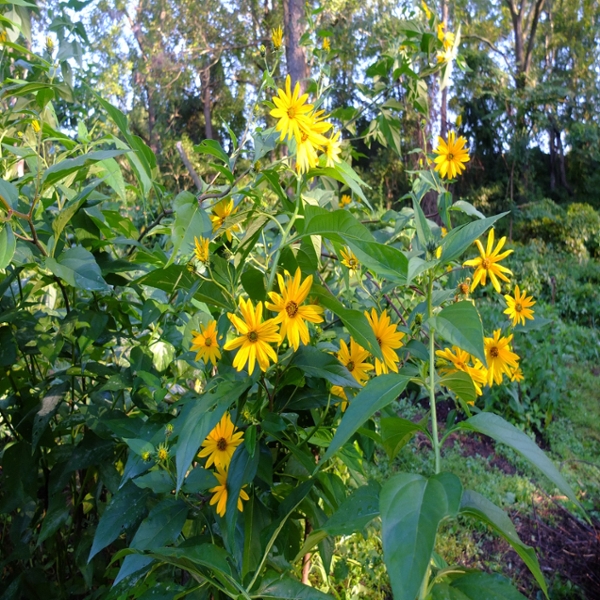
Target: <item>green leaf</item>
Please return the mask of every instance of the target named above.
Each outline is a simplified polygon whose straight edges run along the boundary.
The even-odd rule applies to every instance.
[[[218,482],[212,470],[207,470],[201,467],[196,466],[186,477],[182,488],[185,493],[196,493],[205,491],[210,488],[216,486]]]
[[[310,294],[316,296],[320,305],[329,310],[339,317],[344,325],[348,330],[350,334],[356,341],[373,355],[381,360],[383,359],[379,345],[371,327],[365,315],[360,311],[347,308],[340,302],[325,288],[317,284],[313,284]]]
[[[413,207],[415,215],[415,225],[419,242],[424,249],[428,248],[434,240],[433,234],[424,213],[418,200],[413,197]]]
[[[169,493],[174,489],[175,485],[170,475],[167,471],[161,469],[159,470],[154,470],[133,480],[133,483],[140,488],[144,489],[148,489],[158,494],[165,493]]]
[[[304,237],[308,235],[320,235],[338,243],[344,243],[349,240],[360,240],[370,242],[374,242],[373,236],[367,228],[363,225],[349,212],[343,209],[331,211],[318,207],[309,205],[305,209],[305,218],[304,227],[297,237]]]
[[[449,473],[438,474],[428,479],[416,474],[400,473],[389,480],[383,487],[380,498],[384,558],[395,600],[414,600],[420,589],[431,559],[438,527],[441,521],[447,517],[456,515],[459,508],[462,491],[460,480],[454,475]]]
[[[350,373],[334,356],[316,348],[311,346],[302,346],[294,355],[291,363],[303,371],[306,375],[319,378],[324,378],[333,385],[360,389],[362,387]]]
[[[265,283],[264,273],[253,267],[247,267],[241,276],[241,283],[249,297],[256,302],[261,301],[265,301],[267,298]]]
[[[70,387],[69,383],[63,383],[50,388],[42,400],[41,405],[34,419],[32,433],[32,451],[35,451],[40,439],[52,418],[58,410],[61,402],[65,399],[65,396]]]
[[[486,232],[489,227],[499,219],[508,214],[507,212],[498,215],[466,224],[452,229],[441,241],[441,245],[442,251],[440,259],[443,263],[458,259],[474,242],[477,239]]]
[[[507,578],[497,574],[491,574],[480,572],[474,572],[455,579],[450,585],[459,591],[470,600],[526,600],[526,598],[515,589]]]
[[[546,596],[548,598],[548,592],[546,582],[540,568],[538,560],[534,549],[528,546],[521,541],[511,520],[503,510],[477,492],[466,490],[462,496],[460,513],[470,515],[488,524],[509,543],[525,563],[530,570]]]
[[[127,150],[106,150],[93,152],[71,159],[67,159],[55,164],[44,172],[42,179],[42,183],[46,185],[50,185],[54,184],[68,176],[68,175],[95,163],[124,154]]]
[[[56,259],[49,257],[45,259],[45,265],[52,273],[65,281],[70,285],[79,289],[90,291],[107,291],[108,286],[102,277],[101,270],[92,254],[81,246],[76,246],[65,251]]]
[[[101,517],[95,532],[94,538],[88,562],[100,551],[106,547],[139,520],[146,511],[146,500],[150,495],[150,491],[140,489],[129,480],[112,498]]]
[[[0,197],[8,203],[11,208],[16,209],[18,202],[19,196],[19,192],[18,188],[11,183],[1,178],[0,179]]]
[[[348,239],[347,244],[358,259],[360,264],[365,266],[381,276],[391,281],[401,284],[406,284],[407,280],[408,266],[408,259],[401,251],[396,248],[375,242],[369,242],[361,240]]]
[[[475,402],[477,396],[475,386],[472,379],[468,373],[461,371],[457,371],[445,375],[440,379],[439,383],[451,390],[460,398],[466,402],[469,403]]]
[[[44,518],[39,536],[37,542],[38,547],[46,540],[51,537],[62,527],[67,523],[70,513],[70,507],[66,507],[64,506],[56,506],[53,510],[49,510]]]
[[[160,374],[165,371],[171,364],[174,361],[176,353],[174,346],[167,341],[159,340],[150,345],[148,349],[153,354],[153,365]]]
[[[393,459],[404,446],[418,431],[425,432],[424,428],[420,424],[398,417],[385,417],[380,420],[381,431],[381,435],[383,446],[390,459]]]
[[[152,509],[149,514],[140,525],[130,545],[131,549],[146,550],[157,548],[175,542],[181,532],[187,518],[188,506],[184,501],[169,497],[163,500]],[[152,562],[152,557],[136,555],[129,555],[125,558],[113,584],[114,585],[129,575],[143,568]]]
[[[184,410],[174,422],[175,433],[180,430],[176,453],[177,479],[177,492],[180,489],[188,469],[200,446],[210,431],[214,428],[230,405],[242,395],[251,384],[247,378],[245,381],[223,382],[216,387],[206,392],[191,406],[190,410]]]
[[[98,164],[99,174],[103,181],[115,191],[121,201],[126,202],[126,194],[125,183],[121,169],[118,163],[112,157],[99,162]]]
[[[289,575],[285,574],[280,575],[271,571],[267,573],[260,587],[255,594],[250,597],[258,599],[281,600],[332,600],[333,597],[314,588],[303,584]]]
[[[94,191],[101,182],[101,180],[97,180],[86,187],[78,194],[67,203],[53,221],[52,226],[54,233],[55,240],[57,240],[66,226],[85,202],[92,191]]]
[[[379,516],[379,502],[380,486],[377,482],[372,482],[355,490],[349,497],[344,500],[337,510],[327,521],[321,528],[330,535],[348,535],[362,530],[375,518]]]
[[[457,200],[459,201],[454,202],[450,210],[459,210],[468,215],[476,217],[480,219],[486,219],[485,215],[478,210],[471,204],[467,202],[462,200]]]
[[[470,301],[460,301],[445,308],[427,322],[447,341],[468,352],[486,364],[483,337],[483,327],[478,311]]]
[[[404,390],[410,378],[402,373],[381,375],[370,380],[367,384],[350,403],[323,458],[322,463],[331,458],[372,415],[397,399]]]
[[[10,224],[6,223],[4,227],[0,231],[0,269],[5,269],[10,263],[16,249],[16,240]]]
[[[210,139],[205,139],[199,144],[194,147],[195,152],[211,155],[221,160],[227,165],[229,165],[229,156],[225,152],[218,141]]]
[[[481,433],[509,446],[528,460],[553,482],[560,491],[564,494],[578,507],[583,510],[570,486],[551,461],[539,447],[523,432],[498,415],[483,412],[459,424],[460,428]]]

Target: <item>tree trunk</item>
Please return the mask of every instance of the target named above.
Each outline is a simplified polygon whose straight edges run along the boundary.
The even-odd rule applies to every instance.
[[[299,82],[302,90],[304,90],[309,73],[304,48],[299,45],[300,39],[304,32],[304,0],[283,0],[286,55],[287,68],[293,84]]]
[[[214,139],[212,120],[211,90],[210,85],[210,66],[200,72],[202,102],[203,106],[203,111],[205,122],[205,139]]]

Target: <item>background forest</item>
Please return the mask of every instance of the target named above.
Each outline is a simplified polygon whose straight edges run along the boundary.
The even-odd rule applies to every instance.
[[[0,600],[67,598],[148,600],[246,598],[450,600],[600,598],[600,2],[596,0],[246,0],[0,0]],[[283,345],[278,365],[241,374],[229,351],[217,362],[198,350],[210,330],[224,342],[240,297],[265,304],[290,281],[286,272],[309,278],[305,307],[322,305],[326,323],[311,320],[309,343]],[[405,507],[389,490],[404,471],[424,473],[445,489],[448,506],[407,570],[388,540],[400,537],[384,507]],[[507,329],[504,297],[474,284],[463,260],[475,256],[475,239],[485,244],[492,223],[497,240],[505,236],[512,281],[535,298],[535,320]],[[283,140],[273,101],[289,74],[311,98],[316,136],[330,128],[337,148],[294,174],[291,159],[301,160],[300,139]],[[480,390],[473,376],[449,378],[433,351],[465,342],[475,367],[484,336],[502,328],[523,360],[513,375]],[[224,483],[197,451],[229,414],[243,433]],[[387,310],[404,339],[398,352],[400,372],[382,374],[367,310]],[[447,182],[433,169],[436,148],[453,133],[466,139],[469,156],[465,171]],[[361,342],[372,377],[366,386],[343,355],[342,338]],[[225,498],[216,508],[210,498],[218,481]],[[452,316],[453,307],[469,304],[467,315]],[[430,505],[443,504],[430,487]],[[506,429],[484,416],[505,418]],[[452,509],[454,492],[463,504]]]

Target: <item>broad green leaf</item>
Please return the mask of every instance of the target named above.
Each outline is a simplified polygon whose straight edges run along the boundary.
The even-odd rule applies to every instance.
[[[380,419],[381,435],[383,446],[390,459],[393,459],[404,446],[419,431],[424,432],[424,428],[420,424],[398,417],[385,417]]]
[[[56,259],[49,257],[45,259],[45,265],[52,273],[65,281],[70,285],[79,289],[90,291],[104,291],[108,290],[108,286],[102,277],[101,271],[93,255],[87,250],[81,246],[76,246],[65,251]]]
[[[149,554],[152,558],[184,567],[187,565],[205,568],[219,572],[229,578],[233,575],[228,561],[229,556],[224,549],[212,544],[189,545],[185,542],[176,548],[166,547],[153,549]]]
[[[256,594],[252,593],[251,598],[255,599],[284,600],[333,600],[333,597],[314,588],[303,584],[296,579],[287,574],[278,574],[271,571],[266,576]]]
[[[201,467],[195,466],[185,479],[182,489],[187,493],[196,493],[205,491],[217,485],[218,482],[212,470],[207,470]]]
[[[474,403],[477,397],[475,386],[472,379],[467,372],[460,371],[456,371],[445,375],[438,382],[452,391],[461,399],[468,403]]]
[[[450,210],[459,210],[466,214],[470,216],[474,216],[480,219],[486,219],[485,215],[478,210],[471,204],[467,202],[462,200],[457,200],[459,201],[454,202]]]
[[[94,538],[88,561],[89,562],[94,556],[140,520],[146,511],[146,501],[150,495],[149,490],[141,490],[129,480],[112,498],[101,517],[95,532]]]
[[[303,237],[309,235],[320,235],[338,243],[345,243],[345,241],[355,239],[370,242],[374,242],[373,237],[369,230],[356,219],[351,213],[346,210],[341,210],[330,211],[319,207],[307,205],[305,209],[304,227],[297,237]]]
[[[321,528],[330,535],[349,535],[362,530],[375,518],[379,515],[379,502],[380,486],[378,483],[372,482],[357,489],[341,504],[337,510],[327,521]]]
[[[174,543],[179,536],[187,518],[188,506],[183,500],[168,497],[155,506],[140,525],[129,547],[138,550],[148,550],[160,547],[166,544]],[[152,557],[136,555],[127,555],[115,580],[113,586],[129,575],[145,567],[153,561]]]
[[[426,217],[422,209],[419,201],[413,197],[413,206],[415,217],[415,225],[418,239],[423,249],[427,249],[434,240],[433,234]]]
[[[445,582],[437,582],[433,587],[431,591],[431,595],[430,600],[470,600],[467,596],[457,589]]]
[[[127,150],[105,150],[103,151],[97,151],[82,155],[76,158],[67,159],[55,164],[44,172],[42,179],[42,183],[46,185],[51,185],[63,179],[69,175],[90,165],[98,162],[124,154]]]
[[[49,510],[43,520],[41,530],[37,542],[38,547],[46,540],[54,535],[60,528],[64,527],[68,520],[70,515],[70,507],[65,507],[64,504],[61,506],[55,506]]]
[[[19,197],[19,193],[18,188],[11,183],[1,178],[0,179],[0,196],[11,208],[16,209],[18,202]],[[3,205],[2,207],[3,211],[5,208]]]
[[[114,158],[109,158],[99,162],[97,166],[100,175],[105,183],[113,189],[120,199],[121,201],[126,202],[126,194],[125,183],[121,169],[121,168]]]
[[[259,454],[255,453],[251,456],[245,445],[241,445],[236,448],[228,469],[227,482],[227,490],[228,494],[225,518],[227,522],[228,534],[228,539],[234,539],[236,522],[238,517],[238,512],[237,504],[242,488],[253,481],[257,471],[259,459]]]
[[[439,524],[447,517],[455,516],[459,508],[462,491],[460,480],[454,475],[449,473],[438,474],[428,479],[416,474],[400,473],[389,480],[383,487],[380,498],[384,558],[395,600],[414,600],[420,589],[431,559]]]
[[[173,345],[166,341],[158,340],[150,345],[148,349],[153,354],[153,365],[158,372],[162,373],[169,367],[175,358],[176,351]]]
[[[583,510],[572,489],[553,463],[539,447],[523,432],[499,416],[491,413],[483,412],[459,424],[460,428],[481,433],[509,446],[528,460],[553,482],[560,491],[564,494],[576,505]]]
[[[157,494],[169,493],[174,489],[175,485],[170,475],[167,471],[161,469],[151,471],[134,479],[133,483],[140,488],[150,490]]]
[[[527,600],[511,583],[507,578],[497,574],[490,574],[482,572],[476,572],[474,573],[469,573],[452,581],[451,586],[462,593],[468,600]]]
[[[369,242],[361,240],[348,239],[347,243],[350,248],[357,258],[360,264],[365,266],[381,276],[391,281],[402,284],[406,284],[408,269],[408,260],[404,254],[396,248],[375,242]]]
[[[458,259],[478,238],[486,232],[488,228],[499,219],[509,213],[505,212],[498,215],[466,224],[452,229],[441,241],[442,252],[440,260],[446,262]]]
[[[362,387],[350,373],[334,356],[316,348],[311,346],[302,346],[294,355],[291,364],[297,367],[309,376],[326,379],[333,385],[337,385],[343,387],[358,388]]]
[[[218,141],[210,139],[205,139],[199,144],[194,147],[195,152],[211,155],[221,160],[227,165],[229,165],[229,156],[225,152]]]
[[[101,182],[101,180],[96,180],[96,181],[87,186],[78,194],[67,203],[52,222],[52,228],[54,232],[55,239],[57,241],[65,227],[85,202],[89,196]]]
[[[5,269],[10,263],[13,257],[16,247],[16,239],[12,230],[10,223],[6,223],[0,230],[0,269]]]
[[[267,298],[264,273],[250,266],[246,268],[246,269],[241,276],[241,282],[245,291],[254,302],[265,301]]]
[[[42,400],[41,405],[34,418],[32,433],[32,451],[35,451],[38,444],[51,419],[57,412],[60,407],[60,403],[65,399],[65,396],[70,387],[68,383],[62,383],[49,389],[47,393]]]
[[[206,392],[187,410],[182,411],[174,423],[175,432],[179,434],[176,453],[177,479],[177,492],[181,487],[187,472],[201,444],[210,432],[214,428],[230,405],[242,395],[251,384],[247,378],[245,381],[229,382],[223,382]]]
[[[348,309],[325,288],[317,284],[313,284],[311,291],[311,295],[315,295],[320,305],[329,310],[339,317],[344,325],[348,330],[350,334],[356,341],[373,355],[381,360],[383,359],[379,345],[371,327],[366,317],[361,311]]]
[[[350,403],[323,458],[323,463],[333,456],[338,449],[342,447],[359,428],[375,413],[397,399],[404,390],[410,378],[402,373],[381,375],[370,380],[367,384]]]
[[[478,312],[474,305],[468,301],[460,301],[444,308],[427,322],[448,342],[468,352],[483,362],[483,364],[487,364],[484,349],[482,322]]]
[[[534,549],[528,546],[521,541],[511,520],[504,511],[486,498],[474,491],[466,490],[462,496],[460,513],[470,515],[488,524],[509,543],[525,563],[530,570],[546,596],[548,598],[548,592],[546,582],[540,568],[538,560]]]

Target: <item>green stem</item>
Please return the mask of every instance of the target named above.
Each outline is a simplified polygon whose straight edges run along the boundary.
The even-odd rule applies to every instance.
[[[432,435],[435,457],[435,473],[440,473],[440,447],[438,434],[436,402],[435,397],[435,351],[434,328],[430,326],[429,335],[429,386],[430,404],[432,423]],[[433,275],[430,271],[427,297],[428,315],[429,319],[433,316],[432,303],[433,281]]]

